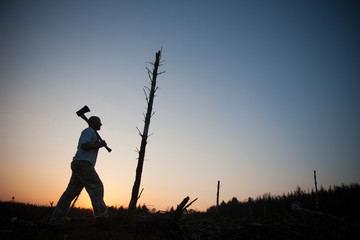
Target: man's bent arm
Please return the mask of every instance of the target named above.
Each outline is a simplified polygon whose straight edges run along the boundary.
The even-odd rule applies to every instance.
[[[84,150],[98,149],[99,148],[106,146],[106,142],[104,141],[100,141],[94,144],[89,143],[91,142],[87,142],[81,145],[80,148]]]

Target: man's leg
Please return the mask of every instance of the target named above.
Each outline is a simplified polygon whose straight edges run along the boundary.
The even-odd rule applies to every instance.
[[[65,191],[60,198],[53,213],[51,218],[50,219],[50,223],[54,223],[65,217],[67,211],[70,205],[72,200],[78,195],[79,195],[84,186],[83,184],[73,172],[72,175],[66,190]]]
[[[95,217],[97,218],[108,217],[107,207],[103,199],[104,193],[103,184],[95,170],[93,165],[87,161],[74,161],[78,163],[74,166],[73,171],[76,175],[82,182],[91,199]]]

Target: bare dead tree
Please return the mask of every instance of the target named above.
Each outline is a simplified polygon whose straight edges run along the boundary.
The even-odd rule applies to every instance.
[[[153,115],[153,103],[156,90],[157,92],[158,87],[156,86],[157,82],[157,76],[165,72],[158,72],[158,67],[162,65],[160,63],[161,55],[161,50],[156,53],[155,62],[149,64],[153,65],[153,69],[151,71],[148,67],[147,69],[150,80],[151,88],[145,87],[144,91],[147,104],[147,110],[144,121],[144,128],[142,134],[138,129],[140,137],[142,138],[141,143],[140,150],[136,149],[139,154],[138,163],[137,165],[135,181],[133,186],[131,199],[129,205],[129,210],[132,211],[136,210],[136,205],[139,198],[139,190],[141,182],[141,179],[145,154],[150,123],[150,120]]]

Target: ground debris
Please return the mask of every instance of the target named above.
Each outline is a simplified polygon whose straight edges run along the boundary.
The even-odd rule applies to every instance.
[[[236,239],[251,240],[255,239],[298,240],[302,239],[317,240],[323,239],[332,240],[356,240],[360,234],[359,223],[330,215],[317,212],[308,211],[296,207],[294,211],[283,211],[274,216],[265,216],[251,219],[217,216],[199,212],[192,212],[182,211],[180,216],[179,211],[155,212],[140,209],[135,212],[131,212],[126,209],[111,209],[109,221],[103,225],[97,225],[94,221],[92,215],[72,215],[68,222],[56,227],[48,225],[46,221],[50,215],[45,215],[40,212],[31,219],[28,214],[21,217],[1,218],[0,229],[0,238],[5,240],[22,239],[36,239],[40,240],[47,239],[64,240],[79,239],[98,240],[128,239],[161,240],[165,239],[184,240],[231,240]],[[186,203],[179,206],[184,210]],[[44,216],[40,220],[38,216]]]

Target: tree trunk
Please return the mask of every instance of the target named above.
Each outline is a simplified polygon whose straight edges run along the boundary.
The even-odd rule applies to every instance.
[[[153,64],[153,69],[151,72],[148,68],[148,72],[151,82],[151,89],[146,88],[149,92],[149,96],[144,89],[147,104],[148,104],[144,122],[145,122],[143,131],[142,135],[140,132],[141,137],[142,137],[140,149],[138,152],[139,154],[138,163],[136,171],[136,175],[131,198],[129,205],[129,210],[132,211],[136,210],[136,206],[138,198],[142,172],[145,155],[146,146],[147,142],[150,120],[153,114],[152,111],[153,102],[156,90],[157,90],[156,84],[157,80],[158,70],[159,64],[160,66],[161,51],[156,52],[156,58]]]

